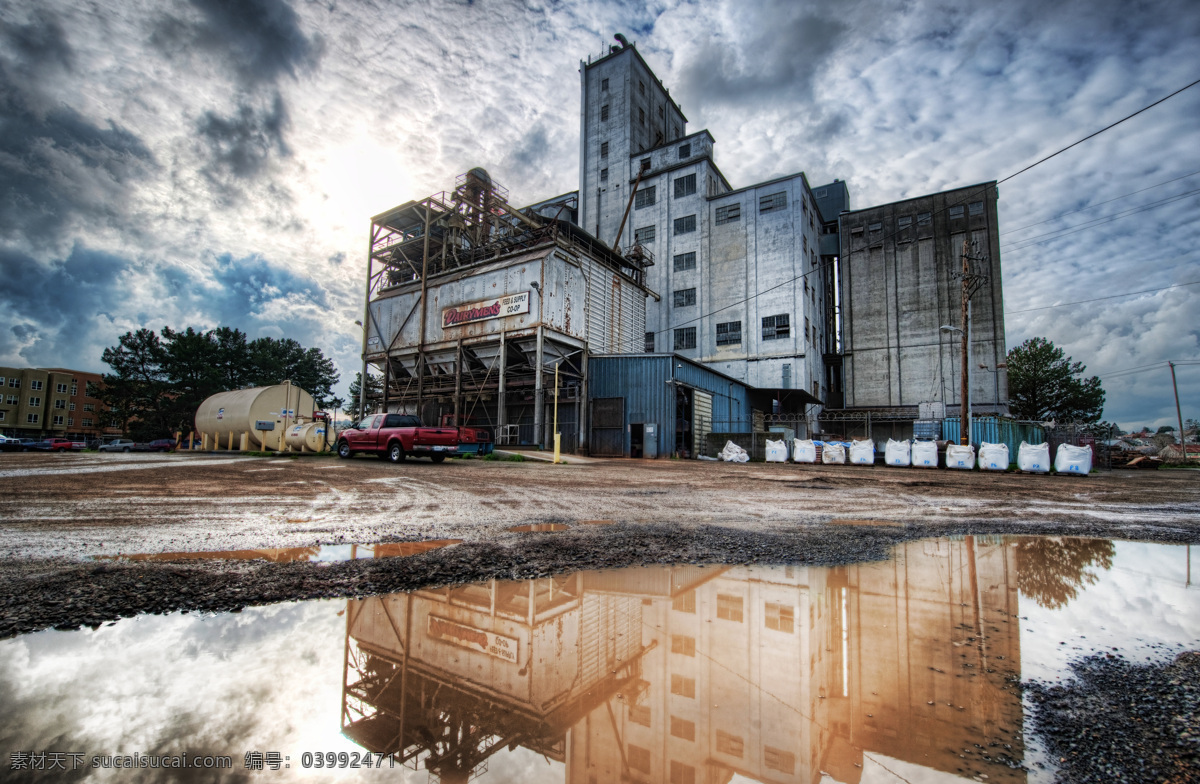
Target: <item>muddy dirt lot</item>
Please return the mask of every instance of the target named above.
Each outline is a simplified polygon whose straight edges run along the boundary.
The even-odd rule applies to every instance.
[[[936,470],[672,461],[592,461],[585,464],[456,460],[437,465],[418,459],[396,466],[364,456],[347,461],[327,457],[271,458],[195,455],[3,454],[0,462],[0,638],[51,626],[76,627],[144,612],[235,609],[250,604],[324,596],[360,596],[415,587],[647,563],[841,563],[882,558],[896,540],[946,534],[1030,533],[1200,543],[1200,471],[1106,472],[1084,478]],[[404,557],[329,562],[242,560],[108,560],[97,556],[253,550],[444,539],[462,540],[462,544]],[[510,526],[565,523],[566,531],[510,532]]]

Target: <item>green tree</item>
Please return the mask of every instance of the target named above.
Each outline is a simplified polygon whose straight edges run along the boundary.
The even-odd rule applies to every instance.
[[[166,352],[157,334],[152,330],[142,328],[134,332],[127,332],[119,338],[118,345],[106,348],[102,355],[102,360],[113,369],[113,373],[102,375],[103,386],[100,392],[100,401],[111,410],[113,419],[120,423],[123,434],[142,440],[159,437],[169,432],[168,417],[163,411],[163,401],[169,387],[167,374],[164,368]]]
[[[362,373],[358,372],[349,387],[349,397],[343,412],[349,415],[356,423],[363,415],[359,407]],[[368,373],[367,378],[367,411],[372,409],[371,400],[380,397],[382,393],[382,379],[378,376]]]
[[[324,356],[320,350],[315,348],[306,349],[293,339],[261,338],[248,343],[250,383],[254,386],[266,386],[280,383],[286,380],[312,394],[318,407],[324,407],[332,396],[332,390],[339,378],[332,361]]]
[[[1169,425],[1165,425],[1159,427],[1155,433],[1160,434],[1174,433],[1176,429],[1174,426]]]
[[[1075,362],[1051,342],[1043,338],[1032,338],[1009,351],[1007,359],[1010,403],[1010,409],[1016,418],[1038,421],[1050,420],[1089,423],[1098,421],[1103,411],[1105,394],[1098,377],[1081,378],[1087,369],[1081,362]]]
[[[1080,588],[1097,583],[1098,574],[1090,568],[1111,569],[1115,548],[1110,540],[1064,537],[1018,537],[1016,552],[1017,582],[1020,592],[1044,608],[1056,609],[1064,606],[1077,597]]]

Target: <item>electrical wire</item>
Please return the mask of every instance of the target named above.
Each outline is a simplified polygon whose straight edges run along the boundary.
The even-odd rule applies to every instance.
[[[1084,304],[1117,298],[1133,296],[1148,293],[1152,293],[1187,286],[1200,284],[1200,281],[1192,281],[1163,287],[1119,294],[1073,302],[1059,303],[1052,305],[1013,311],[1004,311],[1006,316],[1075,305]]]
[[[1074,214],[1085,211],[1141,193],[1200,174],[1200,169],[1193,172],[1135,191],[1077,209],[1065,212],[1038,222],[1000,232],[1001,236],[1047,223]]]
[[[1014,241],[1015,245],[1006,246],[1009,253],[1014,252],[1036,245],[1044,244],[1058,238],[1101,226],[1119,219],[1182,200],[1190,196],[1200,193],[1200,189],[1195,189],[1184,193],[1179,194],[1145,205],[1127,210],[1113,215],[1095,219],[1077,225]]]

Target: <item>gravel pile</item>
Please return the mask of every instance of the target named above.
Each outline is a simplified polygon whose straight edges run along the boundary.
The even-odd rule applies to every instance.
[[[1137,664],[1111,654],[1093,656],[1071,665],[1076,678],[1065,685],[1027,684],[1026,689],[1034,707],[1033,726],[1058,768],[1057,782],[1169,782],[1176,784],[1200,781],[1200,650],[1180,654],[1172,662]]]

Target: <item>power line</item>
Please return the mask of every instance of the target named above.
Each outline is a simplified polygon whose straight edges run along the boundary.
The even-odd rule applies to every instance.
[[[1004,315],[1012,315],[1081,304],[1085,304],[1099,301],[1167,290],[1187,286],[1200,284],[1200,280],[1170,285],[1165,287],[1125,293],[1074,302],[1059,303],[1052,305],[1013,311],[1005,311]]]
[[[1074,214],[1092,209],[1107,204],[1175,182],[1200,174],[1200,169],[1193,172],[1135,191],[1120,195],[1111,199],[1093,204],[1074,210],[1068,211],[1041,221],[1005,231],[1000,233],[1001,236],[1047,223]]]
[[[1154,208],[1179,201],[1200,192],[1198,188],[1190,191],[1163,199],[1143,206],[1132,208],[1120,213],[1091,220],[1078,225],[1014,241],[1015,247],[1008,246],[1009,251],[1013,252],[1037,245],[1046,243],[1058,238],[1101,226],[1119,219],[1147,211]]]
[[[1087,136],[1069,145],[998,181],[997,186],[1037,166],[1082,143],[1091,139],[1160,104],[1200,83],[1199,79],[1178,90]]]

